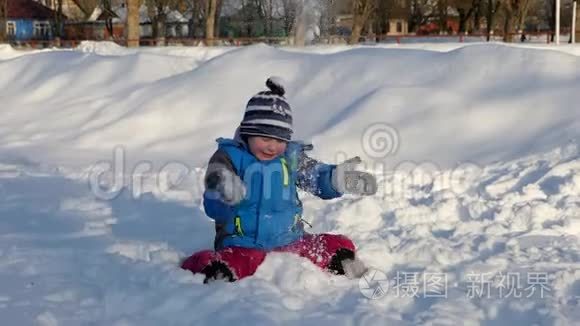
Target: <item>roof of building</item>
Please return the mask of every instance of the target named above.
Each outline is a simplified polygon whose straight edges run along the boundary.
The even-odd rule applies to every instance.
[[[54,19],[56,12],[45,6],[39,3],[32,0],[9,0],[7,7],[7,19],[34,19],[45,20]]]

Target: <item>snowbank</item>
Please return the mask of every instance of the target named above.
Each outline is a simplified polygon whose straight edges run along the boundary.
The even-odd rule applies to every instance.
[[[73,325],[94,323],[112,325],[208,324],[225,325],[241,319],[249,323],[282,323],[292,325],[376,325],[382,323],[409,325],[447,321],[467,325],[493,324],[508,325],[514,320],[526,324],[549,325],[569,325],[578,320],[580,233],[580,153],[576,143],[552,151],[486,166],[463,187],[458,188],[441,176],[429,174],[400,183],[402,170],[383,178],[382,187],[392,190],[361,200],[349,198],[329,202],[311,199],[305,200],[306,215],[314,227],[310,232],[347,233],[357,244],[360,256],[373,270],[374,280],[368,283],[325,274],[304,259],[286,254],[270,255],[254,276],[234,284],[217,283],[204,285],[202,278],[176,268],[180,260],[192,252],[208,247],[212,243],[213,225],[203,214],[196,198],[184,200],[170,191],[161,196],[127,190],[111,201],[101,200],[88,190],[85,182],[75,182],[68,173],[44,171],[35,165],[16,163],[0,166],[0,286],[0,310],[4,320],[12,324]]]
[[[125,47],[120,46],[114,42],[110,42],[102,41],[104,42],[86,41],[82,41],[76,48],[76,50],[86,53],[92,53],[102,55],[115,55],[117,56],[131,54],[136,52],[136,50],[132,50]]]
[[[120,146],[129,150],[134,159],[185,159],[201,166],[214,147],[212,140],[220,136],[231,135],[241,118],[246,101],[253,94],[263,89],[264,80],[271,75],[280,75],[288,81],[289,97],[295,112],[297,138],[313,141],[318,155],[325,160],[338,161],[342,155],[361,155],[368,160],[383,156],[368,146],[360,146],[365,137],[372,139],[369,129],[375,123],[387,124],[386,137],[396,144],[389,158],[390,164],[405,161],[430,161],[442,167],[469,160],[482,164],[550,149],[579,136],[579,110],[570,110],[570,104],[579,101],[579,58],[559,52],[534,50],[500,45],[473,45],[446,52],[438,52],[404,49],[361,48],[329,54],[297,53],[260,45],[245,48],[220,50],[188,49],[178,55],[141,51],[120,56],[100,56],[79,52],[45,52],[0,64],[0,86],[5,108],[0,114],[3,127],[0,136],[0,145],[25,154],[35,148],[34,154],[45,157],[68,156],[71,150],[85,151],[102,156],[110,153],[113,147]],[[109,45],[88,46],[80,48],[111,54]]]
[[[24,55],[28,53],[30,53],[30,51],[18,51],[14,49],[8,44],[0,44],[0,60],[5,60],[10,59]]]

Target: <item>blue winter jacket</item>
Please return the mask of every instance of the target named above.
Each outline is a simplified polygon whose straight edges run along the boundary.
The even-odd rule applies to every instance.
[[[289,142],[285,154],[269,161],[260,161],[250,152],[245,142],[231,139],[219,138],[218,149],[211,159],[206,176],[206,189],[204,193],[204,207],[206,214],[216,221],[216,235],[215,250],[235,246],[268,250],[289,244],[297,240],[303,235],[302,212],[302,204],[298,196],[297,187],[309,192],[323,199],[331,199],[343,195],[334,189],[331,183],[331,173],[335,166],[318,162],[305,154],[306,146],[298,142]],[[238,175],[246,187],[246,198],[233,207],[225,203],[216,189],[220,179],[216,171],[224,168]]]

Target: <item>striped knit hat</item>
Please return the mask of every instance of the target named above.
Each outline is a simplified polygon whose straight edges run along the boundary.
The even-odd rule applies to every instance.
[[[241,136],[262,136],[274,138],[290,142],[293,131],[292,124],[292,115],[291,108],[284,97],[285,91],[280,78],[276,77],[271,77],[265,82],[270,91],[262,91],[252,97],[247,104],[243,120],[240,125],[239,131]]]

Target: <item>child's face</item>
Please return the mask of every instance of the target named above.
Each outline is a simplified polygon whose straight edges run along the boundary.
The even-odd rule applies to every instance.
[[[284,141],[272,138],[259,136],[249,137],[248,141],[250,150],[254,156],[263,161],[266,160],[271,160],[284,153],[286,149],[287,143]]]

